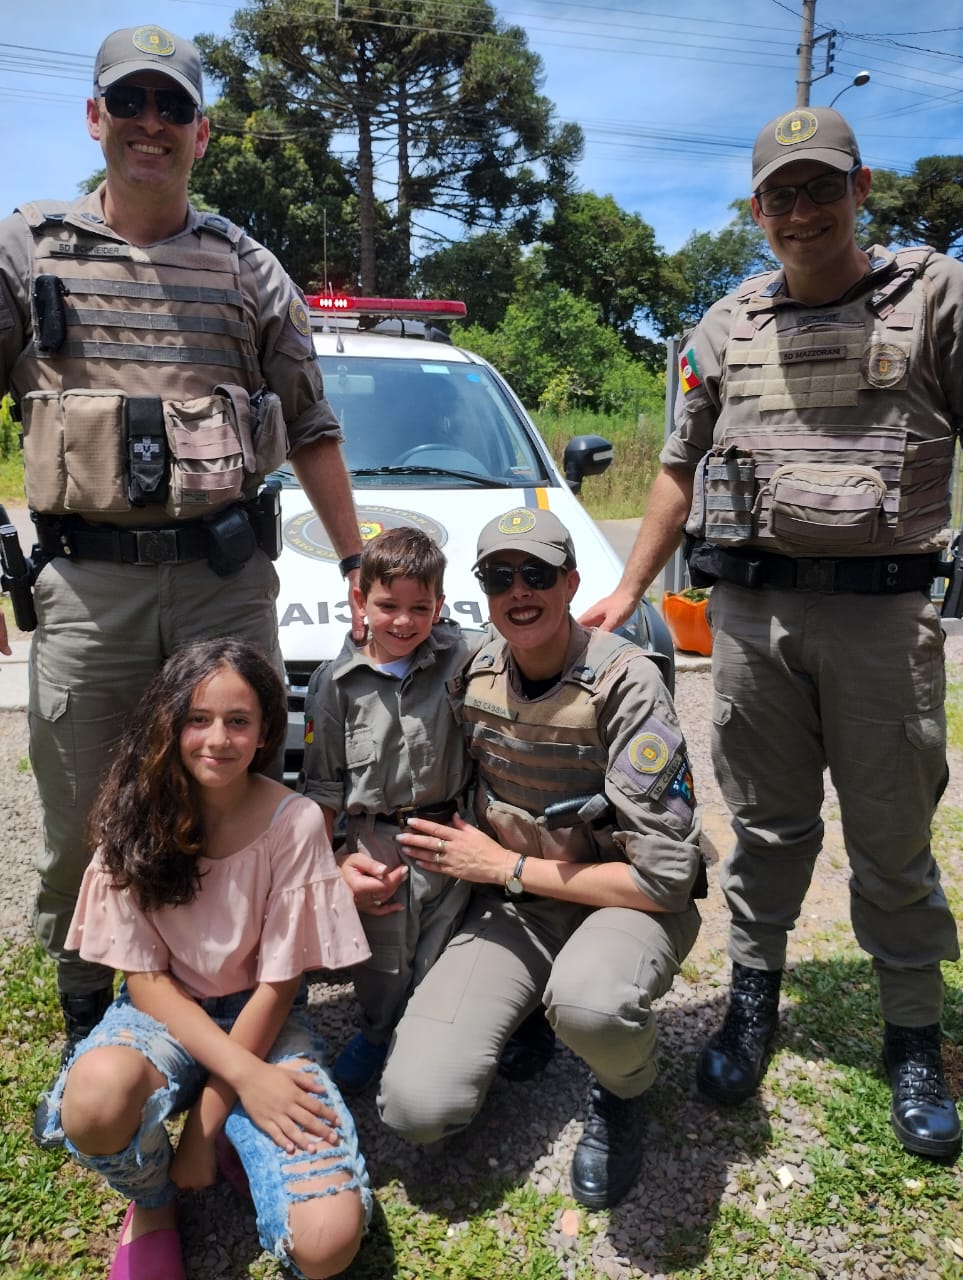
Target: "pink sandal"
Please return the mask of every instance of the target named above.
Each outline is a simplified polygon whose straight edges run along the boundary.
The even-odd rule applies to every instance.
[[[119,1244],[108,1275],[108,1280],[186,1280],[182,1257],[180,1235],[176,1228],[168,1228],[149,1232],[125,1244]],[[136,1205],[130,1202],[120,1231],[120,1240],[123,1240]]]
[[[222,1176],[241,1199],[252,1200],[248,1178],[238,1154],[222,1129],[215,1138],[215,1151],[218,1168]]]

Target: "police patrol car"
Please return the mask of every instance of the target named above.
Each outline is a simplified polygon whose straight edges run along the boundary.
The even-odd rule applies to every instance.
[[[326,396],[340,422],[363,542],[388,528],[407,524],[424,529],[445,550],[445,613],[467,628],[480,628],[488,619],[487,602],[472,573],[478,532],[493,517],[516,507],[551,509],[571,531],[582,582],[572,607],[576,614],[615,587],[622,564],[576,496],[584,477],[602,473],[612,460],[611,444],[599,436],[576,436],[566,448],[563,477],[517,396],[492,366],[474,354],[455,346],[434,322],[465,316],[463,302],[311,296],[307,299]],[[308,678],[320,661],[337,656],[350,623],[347,596],[334,548],[288,464],[280,469],[283,549],[276,566],[280,580],[278,611],[281,647],[288,675],[290,718],[285,774],[297,773],[302,748],[303,700]],[[672,643],[661,617],[646,601],[622,630],[653,655],[671,688]]]

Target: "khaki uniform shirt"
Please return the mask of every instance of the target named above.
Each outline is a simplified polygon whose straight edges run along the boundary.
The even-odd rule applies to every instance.
[[[376,666],[348,636],[338,657],[318,669],[310,680],[305,705],[306,727],[303,777],[299,789],[324,807],[349,814],[388,814],[403,806],[440,804],[463,795],[471,778],[471,766],[460,729],[463,667],[483,639],[482,633],[463,633],[457,624],[443,619],[414,653],[411,667],[402,680]]]

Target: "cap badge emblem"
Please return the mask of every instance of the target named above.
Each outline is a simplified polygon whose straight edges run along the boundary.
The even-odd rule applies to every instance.
[[[170,33],[163,29],[155,26],[139,27],[133,34],[132,43],[142,53],[166,57],[174,54],[175,48],[174,40]]]
[[[807,141],[817,132],[818,122],[814,114],[810,111],[804,109],[794,111],[786,114],[777,122],[775,130],[775,139],[780,145],[791,146]]]
[[[527,533],[534,528],[536,521],[534,513],[526,508],[517,508],[507,513],[500,518],[497,528],[500,533],[507,535],[517,535]]]

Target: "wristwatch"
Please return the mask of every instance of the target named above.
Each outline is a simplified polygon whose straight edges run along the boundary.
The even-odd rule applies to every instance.
[[[521,877],[526,860],[526,855],[520,855],[516,863],[512,873],[505,882],[505,893],[510,897],[519,897],[525,892]]]
[[[342,578],[347,578],[348,574],[354,570],[359,569],[361,564],[361,556],[358,552],[345,557],[339,561],[339,568]]]

